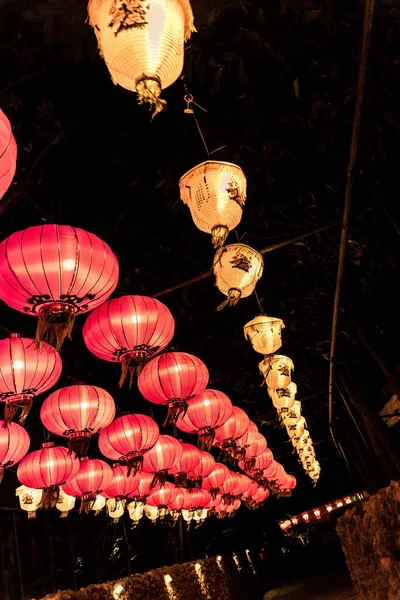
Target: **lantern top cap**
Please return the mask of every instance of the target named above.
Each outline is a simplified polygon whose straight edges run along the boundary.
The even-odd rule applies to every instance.
[[[214,261],[214,265],[219,261],[220,255],[224,253],[229,251],[232,252],[236,251],[240,249],[245,250],[243,249],[250,250],[254,255],[258,255],[262,263],[263,263],[263,258],[261,254],[256,250],[248,245],[237,242],[238,243],[230,244],[218,249],[215,255]]]
[[[179,181],[179,185],[184,185],[186,179],[191,176],[195,175],[199,171],[205,173],[209,170],[213,170],[219,168],[223,168],[227,170],[231,169],[235,171],[239,171],[244,175],[243,171],[240,166],[236,165],[236,164],[224,161],[207,160],[193,167],[183,175],[181,177]]]
[[[246,331],[246,329],[251,327],[254,326],[262,324],[269,324],[276,323],[280,325],[280,326],[282,330],[285,326],[283,322],[280,318],[271,317],[266,315],[266,314],[261,313],[261,314],[256,315],[256,317],[247,323],[245,325],[243,329]]]
[[[8,337],[11,338],[19,338],[21,337],[20,333],[10,333]]]
[[[274,354],[267,356],[259,363],[259,366],[264,365],[272,364],[280,360],[284,360],[290,368],[294,370],[294,365],[292,360],[288,357],[284,355]]]
[[[42,444],[42,448],[47,448],[54,447],[54,442],[50,441],[49,442],[45,442]]]

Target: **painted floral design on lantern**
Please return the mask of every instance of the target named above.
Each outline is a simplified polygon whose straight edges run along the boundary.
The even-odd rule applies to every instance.
[[[136,28],[136,27],[142,29],[148,24],[148,15],[150,7],[150,0],[113,0],[109,12],[111,19],[108,26],[112,28],[116,37],[119,32],[125,29]]]
[[[254,350],[262,354],[267,355],[274,353],[282,346],[282,329],[285,327],[282,320],[274,317],[270,317],[264,314],[260,314],[250,321],[244,326],[244,335],[246,340],[249,340]]]

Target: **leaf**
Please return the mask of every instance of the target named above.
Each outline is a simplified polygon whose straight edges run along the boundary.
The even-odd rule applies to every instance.
[[[293,84],[295,95],[298,100],[300,99],[300,87],[298,79],[296,78],[293,82]]]
[[[310,22],[316,19],[322,14],[322,10],[316,9],[305,13],[302,18],[302,22],[305,23]]]

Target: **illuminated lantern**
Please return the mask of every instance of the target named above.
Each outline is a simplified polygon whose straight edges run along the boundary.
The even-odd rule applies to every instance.
[[[65,484],[65,482],[76,475],[80,466],[79,461],[76,457],[69,454],[66,448],[58,446],[54,446],[54,442],[45,442],[40,450],[34,451],[25,456],[19,464],[17,471],[17,476],[20,482],[30,488],[43,489],[42,501],[44,508],[55,508],[59,498],[59,486]]]
[[[296,424],[296,425],[287,426],[287,432],[293,444],[297,443],[302,437],[305,431],[306,422],[304,417],[301,417],[297,423]]]
[[[17,147],[15,139],[13,135],[10,123],[4,112],[0,108],[0,201],[11,184],[16,170]]]
[[[2,481],[5,469],[10,467],[16,464],[25,456],[28,451],[30,443],[30,437],[23,427],[17,424],[11,422],[9,423],[0,420],[0,483]]]
[[[105,506],[106,502],[106,498],[100,494],[95,495],[95,499],[89,502],[88,506],[85,507],[85,511],[88,513],[87,508],[95,513],[95,517],[96,516],[102,511]],[[83,504],[81,504],[80,510],[84,510]]]
[[[215,463],[213,471],[207,476],[203,478],[202,484],[202,488],[206,490],[210,491],[212,498],[215,499],[230,472],[228,468],[224,464],[220,463]]]
[[[106,499],[113,499],[117,502],[134,496],[138,490],[139,480],[134,477],[128,476],[128,470],[126,466],[117,464],[112,467],[112,479],[103,490],[101,493]]]
[[[246,491],[242,494],[242,501],[243,499],[250,508],[253,502],[253,497],[258,491],[260,487],[258,483],[254,480],[250,480],[250,485]]]
[[[107,513],[109,517],[113,519],[113,523],[117,523],[122,515],[123,517],[125,507],[126,499],[122,500],[108,499],[106,501]]]
[[[278,482],[279,493],[285,495],[291,495],[291,492],[295,487],[297,483],[293,475],[285,474]]]
[[[193,515],[193,519],[199,523],[197,524],[202,524],[207,517],[208,515],[208,509],[206,508],[200,508],[196,510]]]
[[[285,388],[280,388],[274,389],[268,388],[268,393],[270,397],[275,408],[279,410],[282,413],[286,412],[294,406],[296,393],[297,393],[297,386],[293,381]]]
[[[315,462],[315,454],[310,453],[304,454],[304,453],[300,456],[303,467],[307,472],[312,470]]]
[[[315,486],[320,476],[321,470],[320,464],[318,461],[314,461],[312,467],[307,473],[312,480],[314,481]]]
[[[55,391],[46,398],[41,408],[40,417],[42,422],[48,430],[57,435],[68,438],[68,448],[79,456],[86,455],[91,437],[98,433],[105,427],[111,423],[115,415],[115,403],[110,394],[101,388],[93,386],[79,384],[65,387]]]
[[[266,355],[276,352],[282,346],[282,330],[284,327],[283,321],[280,319],[268,316],[264,314],[259,314],[252,320],[247,323],[244,327],[244,335],[246,340],[249,340],[254,350],[259,353]]]
[[[304,429],[302,435],[294,440],[293,445],[295,445],[297,451],[300,452],[306,448],[311,442],[311,439],[308,430]]]
[[[186,414],[182,415],[177,419],[176,426],[183,431],[189,433],[198,433],[200,448],[209,450],[213,442],[215,434],[215,429],[223,425],[230,417],[232,413],[232,404],[227,395],[222,392],[211,389],[207,389],[188,401],[188,406]]]
[[[280,355],[273,355],[271,356],[267,356],[258,365],[261,373],[264,375],[265,381],[267,386],[272,389],[285,388],[291,383],[291,372],[294,368],[292,360],[286,356]]]
[[[20,424],[24,423],[31,407],[34,396],[44,392],[55,385],[61,374],[62,364],[60,356],[52,346],[43,342],[39,349],[32,338],[21,338],[19,334],[11,333],[8,338],[0,340],[0,401],[5,402],[5,421],[11,421],[20,407],[22,411],[19,420]]]
[[[61,488],[59,492],[59,498],[56,507],[61,513],[60,517],[63,518],[67,517],[70,510],[74,508],[76,500],[75,497],[67,495]]]
[[[181,200],[189,207],[192,218],[197,228],[204,232],[212,235],[212,242],[215,249],[223,246],[230,231],[237,227],[241,220],[243,208],[246,200],[246,178],[241,168],[231,163],[209,160],[196,166],[182,176],[179,183]]]
[[[233,493],[236,487],[237,487],[241,480],[240,474],[230,471],[220,489],[222,499],[225,504],[228,504],[233,501],[234,497]]]
[[[254,494],[252,498],[254,502],[259,503],[263,502],[263,501],[269,497],[270,493],[268,489],[264,489],[261,487],[259,487],[258,491]]]
[[[259,432],[257,427],[253,421],[249,420],[249,426],[245,434],[239,438],[236,442],[235,457],[238,458],[244,458],[246,450],[246,448],[253,444],[256,440]]]
[[[59,350],[65,338],[71,335],[76,314],[88,312],[104,302],[114,290],[118,282],[119,269],[117,260],[108,245],[96,236],[84,230],[68,226],[48,224],[30,227],[25,230],[14,233],[0,244],[0,298],[11,307],[23,313],[38,317],[36,341],[47,340]]]
[[[238,473],[238,481],[232,492],[232,495],[236,497],[240,497],[241,498],[243,494],[244,494],[250,490],[252,483],[252,481],[248,476]]]
[[[157,482],[162,486],[165,484],[168,474],[174,463],[182,458],[183,451],[181,442],[169,435],[160,435],[156,443],[144,456],[142,470],[146,472],[152,473],[154,477],[153,479],[152,488]]]
[[[223,449],[228,451],[236,448],[236,440],[242,437],[246,432],[249,426],[249,418],[245,411],[238,407],[232,405],[232,413],[230,417],[222,426],[218,428],[215,434],[215,441],[217,445]]]
[[[275,482],[283,477],[285,473],[283,466],[279,463],[277,461],[273,460],[268,467],[263,470],[262,475],[263,478],[270,482]]]
[[[233,306],[237,304],[240,299],[250,296],[253,292],[259,279],[261,278],[263,270],[263,258],[258,252],[246,245],[242,244],[232,244],[218,250],[215,255],[213,268],[216,279],[216,284],[220,292],[228,297],[217,309],[217,311],[221,310],[226,306]]]
[[[146,504],[149,506],[157,507],[159,509],[167,509],[169,504],[173,503],[178,494],[178,490],[173,483],[166,482],[164,486],[161,488],[152,492],[147,498]]]
[[[186,510],[196,511],[204,508],[209,505],[209,504],[212,499],[210,492],[201,488],[200,490],[194,490],[190,492],[185,491],[184,495],[184,499],[182,508]]]
[[[159,509],[157,506],[153,506],[145,505],[144,507],[144,511],[147,518],[153,522],[153,524],[155,523],[159,516]],[[167,508],[165,508],[165,511],[167,511]]]
[[[200,460],[194,469],[188,472],[188,477],[190,484],[190,488],[201,488],[203,478],[207,477],[211,474],[215,467],[215,461],[212,455],[205,451],[200,451]]]
[[[194,356],[181,352],[167,352],[150,361],[144,368],[138,378],[138,385],[140,393],[148,400],[156,404],[167,404],[171,422],[175,423],[178,416],[186,411],[188,399],[200,393],[206,388],[209,378],[208,369],[202,361]]]
[[[182,449],[182,457],[173,464],[169,471],[170,473],[174,475],[175,485],[178,487],[186,487],[187,479],[187,473],[196,468],[199,464],[201,456],[199,449],[193,445],[188,443],[181,443]]]
[[[138,523],[143,516],[144,508],[144,507],[143,503],[140,503],[132,502],[127,505],[127,507],[129,514],[130,519],[133,521],[135,527]]]
[[[20,485],[16,490],[15,495],[19,497],[20,508],[28,513],[28,518],[36,518],[36,510],[40,507],[42,500],[42,489],[30,488],[24,485]]]
[[[99,437],[99,448],[103,455],[112,460],[125,461],[128,467],[128,476],[133,471],[134,474],[141,470],[142,466],[144,453],[150,450],[156,443],[159,437],[159,429],[157,423],[148,416],[140,414],[128,414],[115,419],[109,426],[102,430]]]
[[[260,433],[258,433],[256,440],[249,446],[245,449],[244,464],[245,470],[250,471],[254,466],[256,457],[262,454],[267,448],[267,442],[264,436]]]
[[[152,0],[148,2],[129,0],[90,0],[88,6],[89,21],[97,37],[100,54],[104,59],[114,84],[118,84],[126,89],[137,93],[139,103],[148,103],[154,111],[154,115],[164,110],[166,102],[160,98],[161,91],[176,81],[181,74],[184,58],[184,41],[190,38],[191,33],[194,29],[192,9],[188,0]]]
[[[273,460],[273,454],[269,448],[266,448],[263,453],[255,457],[251,468],[246,471],[250,473],[255,473],[261,471],[265,469],[270,465]],[[244,471],[245,464],[241,461],[239,465]]]
[[[140,472],[135,475],[132,479],[136,481],[136,490],[131,497],[134,498],[137,503],[145,503],[148,495],[160,487],[154,486],[153,477],[151,473]]]
[[[63,485],[63,491],[72,496],[81,498],[81,504],[80,511],[88,512],[92,507],[98,495],[109,485],[112,480],[113,474],[110,466],[102,460],[83,457],[79,465],[79,469],[76,475]]]
[[[131,382],[135,371],[138,375],[148,359],[167,347],[174,334],[174,320],[168,308],[156,299],[145,296],[127,295],[106,302],[88,316],[83,329],[83,338],[88,349],[100,359],[112,362],[120,362],[122,366],[120,385],[121,387],[129,371]]]
[[[294,426],[301,418],[301,402],[295,400],[293,407],[290,408],[288,412],[284,411],[280,412],[280,416],[281,416],[286,427]]]
[[[168,510],[174,521],[178,520],[179,517],[184,503],[184,492],[187,490],[179,489],[175,498],[172,502],[168,504]]]

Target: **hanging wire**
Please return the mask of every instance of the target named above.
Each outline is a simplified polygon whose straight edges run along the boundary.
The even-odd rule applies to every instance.
[[[183,82],[183,86],[185,91],[184,100],[186,103],[186,107],[183,112],[186,114],[191,114],[193,117],[201,139],[207,154],[207,157],[210,158],[210,153],[202,131],[193,107],[194,106],[207,113],[207,110],[195,102],[192,94],[190,94],[187,86],[184,80],[184,77],[180,77]],[[222,147],[217,150],[222,148]]]
[[[259,308],[261,312],[261,314],[265,314],[264,311],[261,300],[260,300],[256,289],[254,289],[254,294]]]

